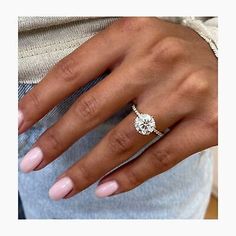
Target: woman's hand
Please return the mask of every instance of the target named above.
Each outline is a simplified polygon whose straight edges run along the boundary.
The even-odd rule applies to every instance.
[[[108,70],[112,71],[107,77],[81,96],[61,119],[41,135],[31,151],[25,156],[20,166],[22,171],[27,172],[41,169],[57,158],[76,141],[92,129],[103,122],[131,101],[135,103],[137,108],[140,112],[152,115],[156,121],[156,129],[161,132],[170,127],[170,132],[150,147],[136,159],[128,163],[106,175],[110,171],[127,160],[135,153],[154,138],[156,134],[144,135],[137,132],[134,126],[134,121],[136,114],[132,112],[114,128],[108,132],[102,140],[88,153],[63,174],[49,191],[50,197],[55,200],[70,197],[80,192],[98,180],[102,178],[96,192],[97,196],[103,197],[128,191],[138,186],[148,179],[169,169],[190,155],[217,144],[217,60],[209,46],[199,35],[189,28],[154,18],[125,18],[115,22],[109,27],[95,36],[55,65],[42,81],[19,101],[19,133],[23,133],[45,115],[56,105],[79,88]]]

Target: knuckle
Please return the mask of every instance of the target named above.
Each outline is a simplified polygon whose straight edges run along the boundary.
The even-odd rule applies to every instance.
[[[126,183],[127,187],[126,188],[130,189],[142,183],[143,181],[140,175],[131,168],[127,171],[125,178],[126,179]]]
[[[99,112],[98,104],[98,100],[95,96],[86,94],[85,95],[81,97],[75,107],[75,112],[77,117],[78,115],[81,119],[86,120],[96,119],[94,118],[97,117]]]
[[[89,167],[88,169],[85,165],[82,164],[78,165],[76,171],[78,177],[79,175],[80,183],[82,180],[84,185],[88,185],[92,180],[92,176],[90,170],[89,172]]]
[[[47,144],[48,148],[48,150],[52,150],[56,152],[57,153],[59,153],[62,149],[62,143],[60,139],[59,140],[59,135],[56,134],[54,130],[50,129],[41,137],[44,139],[44,143]]]
[[[218,112],[217,111],[213,113],[209,121],[210,127],[212,127],[218,134]]]
[[[119,27],[124,31],[133,32],[137,32],[148,27],[149,25],[153,24],[153,18],[151,17],[126,17],[128,18],[124,18],[119,21]]]
[[[155,169],[161,169],[159,170],[163,171],[167,170],[173,166],[173,158],[171,154],[166,150],[153,150],[149,152],[151,164]]]
[[[70,56],[68,56],[59,61],[55,66],[55,68],[58,73],[58,78],[60,78],[66,81],[70,81],[74,79],[76,74],[75,69],[75,63],[74,59]]]
[[[188,93],[200,95],[205,94],[209,91],[210,87],[210,83],[208,79],[207,78],[207,73],[209,73],[204,70],[206,69],[202,69],[192,73],[191,75],[187,77],[182,85],[182,92],[184,93]]]
[[[154,22],[155,17],[134,17],[130,19],[133,21],[134,25],[135,23],[138,27],[142,27],[143,28],[153,24]]]
[[[27,94],[29,95],[27,95],[29,100],[32,104],[34,108],[38,110],[40,107],[40,100],[38,96],[35,92],[32,91]]]
[[[213,136],[217,138],[215,139],[218,139],[218,115],[216,112],[214,115],[213,114],[209,120],[208,124],[210,128],[210,131],[212,131]],[[218,144],[218,141],[217,142]]]
[[[186,52],[186,42],[182,39],[175,37],[166,37],[157,42],[157,43],[154,47],[153,53],[154,57],[161,58],[167,60],[172,60],[180,58],[184,56]]]
[[[110,132],[108,139],[109,140],[108,143],[110,149],[113,153],[118,154],[124,153],[128,151],[133,147],[133,143],[132,138],[129,132],[125,130],[119,130],[116,128]]]
[[[206,129],[210,132],[208,133],[211,134],[215,136],[215,137],[218,136],[218,113],[217,104],[214,104],[212,109],[210,110],[209,108],[209,113],[211,114],[205,116],[207,117],[202,121],[204,121],[205,129]]]

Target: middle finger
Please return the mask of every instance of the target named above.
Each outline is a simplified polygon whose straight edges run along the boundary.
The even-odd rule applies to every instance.
[[[129,86],[128,91],[126,88],[129,80],[133,80],[134,74],[128,73],[127,69],[120,66],[103,80],[84,94],[76,101],[65,115],[56,123],[42,134],[33,147],[23,159],[20,165],[21,170],[25,172],[29,172],[33,170],[40,169],[44,167],[60,155],[76,141],[85,134],[99,124],[103,122],[129,102],[134,99],[136,94],[140,89],[135,86]],[[125,75],[129,76],[129,78],[125,78]]]

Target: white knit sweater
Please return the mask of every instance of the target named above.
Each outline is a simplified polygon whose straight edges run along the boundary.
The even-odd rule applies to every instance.
[[[19,83],[38,83],[45,75],[51,67],[61,59],[70,53],[94,35],[105,28],[119,18],[117,17],[19,17],[18,22],[19,37],[18,50],[18,59]],[[196,17],[198,18],[190,17],[161,17],[167,20],[188,26],[195,30],[197,32],[207,41],[217,56],[217,26],[218,28],[217,17]]]

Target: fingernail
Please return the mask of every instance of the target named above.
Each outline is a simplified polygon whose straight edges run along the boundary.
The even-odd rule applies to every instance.
[[[34,147],[36,148],[31,149],[25,156],[22,161],[21,160],[20,167],[21,171],[25,172],[26,173],[33,171],[40,163],[43,159],[43,154],[40,148],[38,147]]]
[[[98,186],[97,187],[95,193],[97,197],[101,198],[109,196],[115,192],[116,192],[119,186],[117,182],[115,181],[110,181],[105,183],[104,183]]]
[[[68,177],[63,177],[52,186],[49,191],[49,197],[53,200],[59,200],[66,196],[73,188],[73,184],[72,180]]]
[[[18,130],[21,125],[23,121],[23,114],[19,109],[18,112]]]

